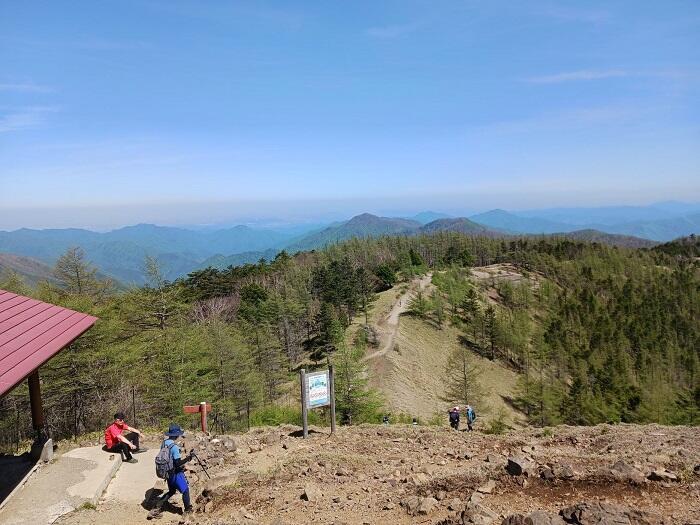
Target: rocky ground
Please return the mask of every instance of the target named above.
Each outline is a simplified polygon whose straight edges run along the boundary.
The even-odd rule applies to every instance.
[[[640,524],[700,524],[700,428],[625,425],[586,427],[557,427],[549,430],[525,429],[503,436],[451,431],[445,428],[398,426],[343,427],[332,437],[320,429],[304,441],[296,427],[258,429],[242,436],[193,437],[189,443],[208,464],[213,479],[209,481],[197,465],[192,465],[191,479],[196,500],[196,513],[188,516],[180,515],[178,506],[166,510],[155,518],[165,523],[188,523],[205,525],[322,523],[329,524],[421,523],[430,524],[591,524],[595,523]]]

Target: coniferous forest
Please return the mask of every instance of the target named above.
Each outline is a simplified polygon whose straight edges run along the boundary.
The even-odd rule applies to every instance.
[[[505,240],[439,233],[427,236],[399,236],[352,240],[317,251],[277,255],[273,260],[220,270],[208,268],[171,283],[163,278],[163,269],[152,258],[143,262],[148,285],[124,289],[101,279],[78,247],[67,252],[55,265],[55,283],[43,282],[31,289],[15,273],[0,277],[0,288],[99,316],[97,325],[40,369],[47,422],[54,437],[67,437],[100,430],[118,408],[143,428],[182,418],[182,405],[207,400],[214,406],[211,425],[221,431],[244,430],[247,426],[296,420],[298,413],[297,370],[335,365],[338,417],[345,422],[381,421],[381,398],[368,388],[363,362],[368,330],[350,339],[344,335],[350,323],[364,324],[377,293],[431,269],[438,293],[414,299],[413,312],[443,325],[450,322],[461,330],[464,347],[520,372],[518,395],[512,402],[535,425],[569,424],[586,425],[604,422],[652,422],[699,425],[700,419],[700,250],[694,237],[648,249],[629,249],[552,237],[528,237]],[[26,385],[21,385],[0,401],[0,445],[8,449],[32,435]],[[469,275],[468,267],[509,263],[528,279],[518,284],[494,283],[500,300],[490,303]]]

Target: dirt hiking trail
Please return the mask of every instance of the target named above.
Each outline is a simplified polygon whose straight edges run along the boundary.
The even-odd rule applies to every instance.
[[[380,350],[366,356],[364,360],[374,359],[387,354],[393,348],[395,339],[399,329],[400,315],[409,311],[410,303],[414,296],[417,290],[426,291],[431,284],[432,276],[432,272],[423,276],[415,278],[412,282],[410,287],[403,293],[399,295],[389,313],[387,317],[380,321],[377,325],[380,344]]]

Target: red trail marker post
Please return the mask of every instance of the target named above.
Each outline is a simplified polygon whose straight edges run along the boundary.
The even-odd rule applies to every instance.
[[[185,414],[189,414],[200,413],[201,425],[202,431],[206,433],[207,431],[207,413],[211,411],[212,407],[210,403],[202,402],[198,405],[190,406],[183,406],[183,410]]]

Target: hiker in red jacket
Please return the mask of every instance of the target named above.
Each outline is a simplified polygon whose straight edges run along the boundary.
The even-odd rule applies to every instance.
[[[138,463],[137,459],[133,458],[131,452],[137,453],[147,450],[139,447],[139,438],[144,436],[138,429],[128,426],[124,421],[125,416],[123,412],[118,412],[114,414],[114,422],[105,429],[105,443],[107,451],[112,452],[118,452],[123,455],[124,462],[133,463]],[[124,431],[128,431],[130,433],[124,436]]]

